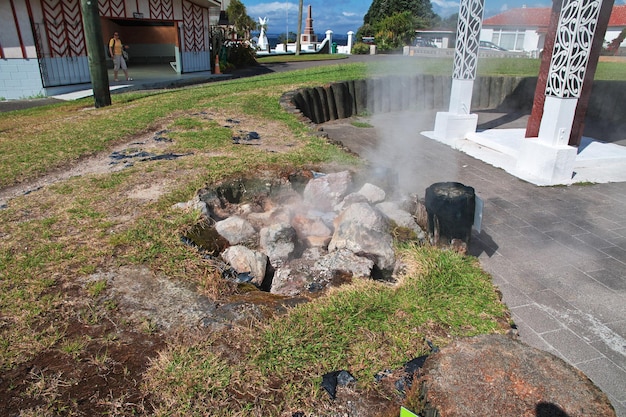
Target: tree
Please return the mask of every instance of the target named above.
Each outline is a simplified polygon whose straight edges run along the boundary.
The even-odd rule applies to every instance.
[[[295,42],[297,37],[296,33],[290,31],[287,35],[284,32],[280,34],[279,35],[277,39],[278,43],[291,43]]]
[[[433,22],[433,27],[444,29],[448,29],[452,30],[456,32],[458,21],[458,13],[456,13],[446,18],[441,18],[440,16],[436,16]]]
[[[249,39],[251,31],[256,29],[257,27],[256,21],[247,15],[246,6],[239,0],[231,0],[226,12],[230,23],[233,27],[238,39]]]
[[[385,18],[399,13],[408,12],[415,17],[423,20],[427,25],[428,28],[436,15],[433,11],[431,3],[429,0],[373,0],[371,5],[363,20],[365,24],[375,25]]]
[[[415,28],[419,19],[412,15],[410,11],[406,11],[401,13],[396,13],[381,20],[375,26],[375,41],[378,48],[382,51],[399,48],[407,44],[411,44],[415,36]]]

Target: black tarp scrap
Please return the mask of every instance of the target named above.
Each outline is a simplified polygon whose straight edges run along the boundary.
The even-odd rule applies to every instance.
[[[337,386],[347,386],[348,384],[356,382],[356,380],[348,371],[344,370],[340,370],[338,371],[334,371],[327,373],[322,376],[322,386],[333,400],[336,398]]]
[[[238,144],[242,143],[250,145],[252,140],[253,141],[259,140],[262,138],[261,137],[258,133],[254,131],[248,132],[243,131],[239,131],[237,135],[232,136],[232,139],[234,144]]]

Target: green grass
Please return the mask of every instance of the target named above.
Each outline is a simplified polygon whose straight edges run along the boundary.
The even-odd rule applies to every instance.
[[[336,290],[326,297],[290,310],[286,316],[274,319],[259,329],[240,336],[250,341],[237,343],[246,345],[249,359],[232,361],[228,355],[215,355],[219,343],[215,338],[194,343],[191,348],[173,347],[156,361],[148,374],[148,386],[155,388],[158,380],[176,381],[165,386],[158,384],[163,403],[170,405],[159,410],[164,414],[181,415],[178,410],[193,404],[193,409],[200,414],[205,410],[216,416],[232,415],[249,407],[259,415],[279,415],[275,409],[296,404],[304,404],[315,409],[325,400],[320,386],[323,373],[341,369],[349,370],[358,380],[356,390],[362,393],[377,389],[373,375],[385,369],[399,369],[406,362],[429,351],[426,339],[439,346],[445,346],[451,338],[503,331],[502,322],[506,322],[506,308],[500,303],[489,276],[480,270],[477,261],[451,252],[425,247],[406,246],[400,250],[410,270],[397,286],[370,281],[362,281],[354,285]],[[243,381],[247,381],[246,390],[250,397],[268,397],[267,403],[232,404],[228,410],[221,410],[219,405],[229,401]],[[206,392],[198,389],[197,379],[213,380],[219,389]],[[280,380],[281,389],[273,393],[265,392],[266,385]],[[211,376],[206,374],[206,361],[210,361]]]
[[[93,104],[91,98],[65,103],[0,114],[0,187],[4,187],[34,178],[67,163],[108,149],[130,135],[139,134],[180,109],[200,110],[217,99],[222,107],[238,105],[255,114],[263,114],[286,121],[292,129],[302,129],[297,120],[283,113],[276,99],[295,85],[310,86],[323,84],[334,81],[363,78],[370,75],[401,74],[420,72],[429,74],[452,75],[452,58],[414,58],[390,56],[389,60],[368,65],[362,64],[335,65],[331,67],[319,67],[291,72],[269,74],[249,79],[229,81],[210,86],[164,92],[136,92],[112,95],[113,106],[97,109],[88,109]],[[481,60],[478,65],[478,75],[537,76],[540,60],[492,58]],[[623,63],[609,62],[599,62],[596,79],[626,79]],[[193,123],[197,131],[200,122],[192,117],[187,116],[175,123],[174,127],[186,127],[185,123]],[[256,89],[262,93],[251,93],[251,88]],[[124,117],[118,117],[123,108]],[[342,56],[330,55],[333,59]],[[241,92],[246,92],[244,97],[240,97]],[[304,55],[300,59],[310,59]]]
[[[371,128],[374,126],[369,123],[360,121],[352,121],[351,124],[352,125],[359,128]]]
[[[265,56],[257,56],[257,62],[262,64],[275,63],[295,62],[316,61],[326,61],[331,60],[346,59],[349,55],[341,54],[319,54],[303,53],[297,56],[294,54],[277,55]]]

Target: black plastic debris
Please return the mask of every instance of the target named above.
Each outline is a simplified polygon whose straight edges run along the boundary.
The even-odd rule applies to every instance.
[[[404,368],[406,373],[412,377],[416,371],[417,372],[420,368],[422,368],[425,362],[428,357],[428,355],[423,355],[413,359],[406,363]]]
[[[135,152],[125,151],[117,152],[119,151],[113,151],[109,157],[114,160],[119,161],[126,159],[143,158],[154,156],[155,154],[150,153],[145,151],[139,151]]]
[[[385,378],[390,376],[394,373],[391,370],[387,369],[384,370],[379,372],[375,375],[375,381],[379,383]]]
[[[161,154],[155,154],[150,152],[144,151],[138,151],[134,152],[126,150],[127,151],[116,151],[112,152],[109,156],[112,160],[111,164],[116,164],[121,161],[133,160],[146,161],[171,160],[185,156],[192,155],[192,153],[180,154],[171,153]]]
[[[400,394],[404,395],[407,390],[411,388],[415,374],[423,367],[430,354],[439,352],[439,348],[430,341],[425,339],[425,341],[431,350],[429,354],[423,355],[410,360],[404,364],[401,375],[394,383],[395,387]],[[375,375],[376,382],[382,382],[385,378],[394,376],[394,371],[387,369],[379,372]]]
[[[240,144],[242,143],[248,145],[252,145],[251,141],[260,140],[260,135],[256,132],[250,132],[246,133],[242,131],[239,131],[240,135],[236,136],[233,136],[232,139],[234,144]]]
[[[172,160],[185,156],[192,155],[192,153],[181,154],[169,153],[165,153],[167,154],[163,154],[157,155],[153,154],[143,158],[139,160],[142,161],[148,161],[167,160]]]
[[[345,386],[351,383],[356,382],[356,380],[348,371],[344,370],[340,370],[338,371],[334,371],[327,373],[322,376],[322,386],[333,400],[336,398],[336,394],[337,386]]]
[[[153,140],[157,141],[158,142],[170,142],[174,141],[172,139],[165,136],[164,135],[170,132],[168,131],[170,130],[162,130],[160,131],[155,133]]]
[[[220,258],[213,255],[208,251],[197,244],[190,238],[186,236],[181,236],[180,239],[183,244],[195,248],[203,259],[209,260],[220,272],[220,273],[223,278],[236,283],[243,283],[250,282],[253,277],[248,273],[239,273],[229,265],[221,260]]]
[[[415,373],[419,371],[423,366],[425,362],[429,355],[422,355],[407,362],[404,366],[404,375],[395,382],[395,386],[398,391],[403,394],[411,388],[413,381]]]
[[[254,277],[248,272],[244,272],[242,273],[238,273],[236,279],[236,283],[246,283],[251,282]]]
[[[426,340],[427,345],[428,345],[431,350],[431,354],[439,352],[439,348],[433,344],[430,340]]]

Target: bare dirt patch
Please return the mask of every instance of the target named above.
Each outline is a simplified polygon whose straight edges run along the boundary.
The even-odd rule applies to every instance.
[[[46,174],[39,178],[2,189],[0,189],[0,208],[13,198],[22,195],[26,195],[48,186],[70,178],[80,176],[92,174],[102,174],[120,171],[128,167],[128,164],[123,162],[117,162],[111,158],[112,154],[130,154],[133,152],[142,152],[160,153],[167,149],[171,144],[166,141],[154,140],[156,132],[162,131],[163,128],[144,133],[116,146],[109,150],[90,157],[85,158],[76,163]]]

